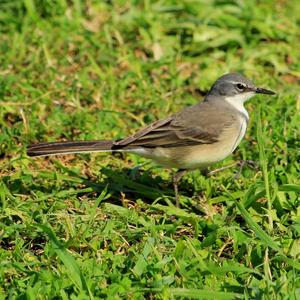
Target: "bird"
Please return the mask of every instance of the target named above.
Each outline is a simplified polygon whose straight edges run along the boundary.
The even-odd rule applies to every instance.
[[[216,80],[203,100],[196,104],[188,107],[166,118],[158,120],[139,130],[134,134],[122,139],[115,140],[69,141],[41,143],[30,145],[26,151],[29,157],[76,153],[97,152],[124,152],[136,154],[149,159],[166,168],[174,168],[178,170],[173,178],[176,206],[179,206],[178,182],[186,171],[197,169],[203,170],[212,165],[225,159],[237,148],[245,134],[249,120],[249,115],[244,106],[245,102],[257,94],[274,95],[273,91],[255,86],[253,82],[240,73],[228,73]]]

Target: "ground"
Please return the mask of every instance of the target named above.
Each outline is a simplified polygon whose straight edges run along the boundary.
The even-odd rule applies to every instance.
[[[300,211],[299,207],[300,139],[300,50],[300,4],[296,1],[175,1],[169,0],[156,1],[4,0],[0,4],[0,298],[17,299],[171,299],[300,299]],[[276,91],[276,97],[257,96],[246,105],[251,118],[245,138],[233,155],[214,167],[225,166],[241,159],[254,160],[258,165],[258,169],[244,168],[239,178],[235,178],[236,167],[205,179],[197,170],[185,176],[179,187],[181,208],[175,208],[170,171],[158,167],[147,160],[131,155],[86,154],[34,159],[26,156],[26,146],[37,141],[105,139],[117,139],[133,133],[150,122],[167,116],[187,106],[201,101],[215,79],[229,71],[242,72],[259,86]]]

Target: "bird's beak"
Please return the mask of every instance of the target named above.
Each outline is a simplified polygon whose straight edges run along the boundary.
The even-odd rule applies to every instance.
[[[255,88],[255,93],[262,94],[267,94],[272,95],[276,94],[276,93],[270,90],[269,90],[262,88]]]

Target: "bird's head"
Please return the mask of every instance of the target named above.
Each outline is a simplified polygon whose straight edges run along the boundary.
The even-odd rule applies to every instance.
[[[213,85],[208,95],[217,96],[224,98],[231,101],[237,101],[243,103],[252,97],[257,94],[263,94],[274,95],[276,92],[262,88],[256,87],[253,82],[248,79],[242,75],[237,73],[230,73],[224,75],[217,80]]]

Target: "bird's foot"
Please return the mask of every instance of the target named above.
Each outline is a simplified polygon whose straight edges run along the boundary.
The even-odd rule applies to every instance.
[[[237,164],[239,167],[239,169],[237,173],[234,177],[234,179],[238,179],[241,175],[242,172],[245,166],[246,166],[254,170],[258,170],[259,166],[258,168],[258,163],[254,161],[250,160],[241,160],[237,162]]]

